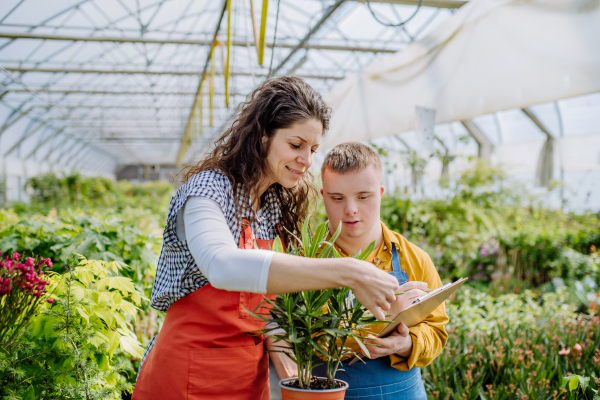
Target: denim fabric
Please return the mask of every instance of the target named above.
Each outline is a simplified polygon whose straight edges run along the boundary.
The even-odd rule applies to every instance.
[[[426,400],[427,398],[421,376],[420,368],[413,368],[409,371],[401,371],[391,367],[390,357],[382,357],[372,360],[366,359],[364,363],[358,362],[352,365],[343,362],[335,377],[349,383],[349,388],[346,392],[345,399],[370,400]],[[408,282],[406,271],[402,270],[396,246],[392,244],[392,274],[396,277],[401,285]],[[325,365],[320,365],[312,371],[314,376],[326,376]]]

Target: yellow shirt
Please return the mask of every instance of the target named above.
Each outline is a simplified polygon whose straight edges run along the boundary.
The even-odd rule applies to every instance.
[[[386,272],[392,271],[391,261],[392,257],[392,244],[396,245],[402,270],[406,271],[409,281],[419,281],[426,282],[429,288],[434,289],[443,286],[440,277],[430,257],[426,252],[410,242],[401,235],[388,229],[382,221],[383,239],[381,244],[367,259]],[[413,349],[409,359],[396,355],[390,355],[391,366],[403,371],[407,371],[414,367],[423,367],[431,363],[442,351],[445,346],[448,336],[444,327],[449,320],[445,310],[445,304],[442,304],[420,323],[409,329],[413,344]],[[368,327],[368,331],[376,335],[384,328],[385,324],[376,324]],[[360,349],[354,340],[348,340],[347,344],[355,353],[360,354]],[[336,248],[343,257],[350,256],[345,250],[336,245]],[[360,334],[365,337],[368,334]]]

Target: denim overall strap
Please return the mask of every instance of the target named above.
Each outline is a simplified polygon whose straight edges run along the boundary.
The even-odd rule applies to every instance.
[[[349,386],[345,395],[345,399],[367,400],[426,400],[427,396],[421,378],[421,369],[415,367],[408,371],[401,371],[391,366],[390,358],[386,356],[371,360],[366,358],[364,362],[359,362],[349,365],[349,361],[343,362],[335,377],[347,382]],[[398,279],[400,285],[408,282],[407,272],[401,269],[400,260],[395,244],[392,244],[392,269],[390,273]],[[326,376],[325,366],[322,364],[312,370],[314,376]]]
[[[392,265],[392,271],[389,273],[394,276],[398,279],[400,285],[408,282],[408,279],[406,271],[402,270],[398,253],[396,248],[396,244],[392,243],[392,251],[391,249],[392,257],[391,263]]]

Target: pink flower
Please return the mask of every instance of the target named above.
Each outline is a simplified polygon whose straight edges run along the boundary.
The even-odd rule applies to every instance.
[[[564,347],[563,349],[559,351],[559,355],[568,355],[570,353],[571,349],[569,348],[565,349]]]
[[[49,258],[47,259],[46,260],[46,264],[47,268],[52,268],[53,265]]]
[[[18,260],[21,256],[20,254],[15,252],[15,253],[12,254],[12,259],[14,260]]]
[[[45,300],[47,301],[47,302],[51,304],[55,303],[54,302],[54,299],[50,298]]]
[[[11,280],[9,278],[5,278],[7,279],[4,279],[3,284],[7,286],[10,284]]]
[[[576,343],[573,348],[575,349],[573,350],[580,351],[582,350],[582,346],[580,344]]]
[[[6,260],[5,265],[5,266],[10,272],[13,268],[13,264],[12,260]]]
[[[26,260],[25,266],[30,267],[34,265],[34,259],[30,257]]]

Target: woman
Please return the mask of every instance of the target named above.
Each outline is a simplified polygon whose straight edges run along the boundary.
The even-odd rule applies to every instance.
[[[248,332],[263,328],[264,324],[249,316],[245,310],[254,310],[262,301],[262,293],[273,294],[347,286],[353,290],[357,298],[382,321],[399,283],[395,278],[368,263],[352,259],[308,259],[266,250],[278,234],[288,243],[306,217],[309,197],[314,190],[308,170],[329,122],[330,111],[318,93],[299,78],[283,77],[268,81],[254,91],[242,105],[234,122],[217,141],[214,148],[206,158],[188,171],[185,184],[173,195],[164,232],[164,240],[151,299],[152,307],[167,312],[161,332],[150,342],[140,369],[133,399],[269,399],[268,360],[261,336],[252,336]]]

